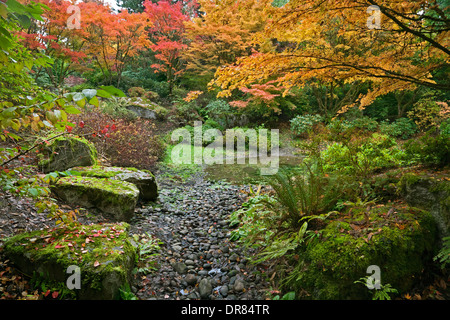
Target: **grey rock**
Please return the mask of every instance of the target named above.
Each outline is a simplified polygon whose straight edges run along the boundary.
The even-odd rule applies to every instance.
[[[184,274],[186,272],[187,268],[185,264],[181,262],[175,262],[173,265],[174,270],[180,274]]]
[[[195,264],[193,260],[187,259],[186,261],[185,259],[185,264],[189,266],[191,266]]]
[[[227,285],[224,285],[220,288],[219,292],[223,297],[227,297],[229,289]]]
[[[245,282],[243,280],[239,279],[238,279],[234,282],[233,289],[236,292],[241,292],[245,287]]]
[[[201,298],[206,299],[208,298],[212,291],[212,286],[210,280],[206,278],[203,278],[200,282],[198,287],[200,296]]]
[[[188,285],[195,285],[197,282],[198,278],[194,274],[190,274],[190,273],[186,275],[185,280]]]

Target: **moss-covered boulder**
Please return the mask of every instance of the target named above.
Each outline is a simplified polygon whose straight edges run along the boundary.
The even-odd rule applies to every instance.
[[[62,177],[51,186],[51,190],[64,201],[69,204],[76,205],[87,208],[96,208],[102,211],[106,216],[114,221],[129,221],[134,215],[134,210],[138,200],[139,192],[138,188],[133,184],[125,181],[78,176]]]
[[[300,291],[307,292],[309,297],[315,299],[370,299],[372,293],[364,286],[353,282],[367,275],[367,268],[372,265],[378,265],[381,271],[381,284],[390,284],[401,293],[412,288],[415,279],[424,269],[426,264],[432,261],[438,241],[436,224],[433,218],[429,213],[416,208],[406,206],[390,207],[381,205],[372,208],[366,218],[365,208],[359,209],[353,208],[351,212],[345,216],[330,222],[321,232],[321,237],[308,245],[302,254],[297,267],[297,277],[294,282],[295,287]]]
[[[155,201],[158,196],[158,187],[154,176],[149,170],[139,170],[135,168],[112,167],[96,166],[90,166],[88,167],[77,167],[70,169],[78,172],[83,176],[87,177],[104,178],[128,182],[136,185],[139,190],[139,198],[144,201]]]
[[[97,152],[93,144],[83,138],[71,136],[66,137],[59,137],[51,141],[49,145],[41,149],[44,159],[39,162],[39,168],[45,173],[56,171],[64,171],[72,167],[79,166],[90,166],[95,164],[97,160]]]
[[[437,174],[432,175],[425,173],[408,173],[402,177],[399,183],[401,195],[411,205],[419,207],[428,210],[433,215],[437,222],[442,236],[446,236],[450,235],[450,182],[446,173],[441,175]]]
[[[22,272],[30,276],[34,274],[40,275],[51,284],[59,283],[59,287],[65,287],[73,271],[68,273],[68,266],[74,266],[79,267],[80,283],[80,288],[71,288],[74,297],[80,299],[119,299],[119,288],[131,281],[131,275],[136,259],[136,249],[130,240],[128,233],[129,224],[121,223],[122,224],[80,225],[67,228],[60,227],[34,231],[17,235],[7,239],[4,244],[4,253]]]

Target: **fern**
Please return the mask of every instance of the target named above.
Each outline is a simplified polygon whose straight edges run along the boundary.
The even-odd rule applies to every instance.
[[[311,168],[305,165],[306,169],[303,175],[296,175],[282,169],[275,175],[269,183],[276,193],[276,201],[275,205],[269,204],[274,210],[282,210],[282,215],[280,224],[285,221],[288,223],[288,227],[297,230],[301,226],[303,217],[316,216],[327,213],[336,203],[339,198],[339,181],[323,174],[320,169],[311,170]]]

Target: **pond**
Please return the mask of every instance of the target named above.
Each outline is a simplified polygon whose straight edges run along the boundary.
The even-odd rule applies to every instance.
[[[206,178],[213,181],[224,180],[230,183],[240,185],[240,184],[257,183],[262,183],[270,176],[266,175],[261,175],[261,170],[264,166],[260,164],[250,164],[248,159],[245,164],[223,164],[203,165],[203,172],[206,173]],[[297,168],[304,158],[304,156],[279,156],[279,168],[287,169],[288,170]]]

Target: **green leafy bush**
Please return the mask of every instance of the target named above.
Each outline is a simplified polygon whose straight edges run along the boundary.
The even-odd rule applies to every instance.
[[[206,116],[218,122],[223,127],[228,129],[231,124],[231,118],[234,113],[234,109],[225,100],[220,99],[214,100],[208,103],[204,109],[204,112]]]
[[[440,134],[445,138],[446,138],[450,139],[450,119],[447,119],[447,120],[441,123],[440,128]]]
[[[128,89],[128,93],[129,97],[143,97],[145,93],[146,93],[144,88],[140,87],[132,87]]]
[[[124,100],[113,97],[104,102],[103,104],[102,102],[101,108],[102,112],[110,116],[115,119],[125,119],[129,121],[136,120],[138,117],[135,112],[128,110],[125,106],[129,104]]]
[[[298,135],[305,136],[312,132],[313,128],[318,124],[323,121],[323,119],[320,115],[316,115],[308,114],[306,115],[301,115],[294,118],[290,120],[291,126],[291,130]]]
[[[450,139],[445,133],[436,134],[436,130],[432,129],[425,134],[425,135],[418,139],[408,141],[405,145],[406,154],[412,159],[427,166],[444,167],[450,163]]]
[[[378,122],[375,120],[369,117],[364,116],[353,120],[349,123],[349,127],[355,128],[371,132],[376,131],[378,127]]]
[[[404,140],[408,139],[418,131],[417,125],[411,120],[407,118],[399,118],[392,123],[382,122],[379,128],[381,133],[392,137],[399,138]]]
[[[407,113],[408,117],[414,121],[417,125],[421,131],[427,131],[434,128],[438,128],[441,123],[450,117],[450,110],[448,104],[444,102],[437,102],[432,100],[428,98],[429,99],[422,99],[415,103],[413,109]]]
[[[327,172],[339,172],[352,175],[366,176],[377,170],[386,168],[400,166],[406,163],[406,153],[399,147],[394,139],[386,135],[374,133],[370,137],[350,140],[351,141],[336,142],[328,146],[325,150],[320,153],[324,164],[324,170]]]

